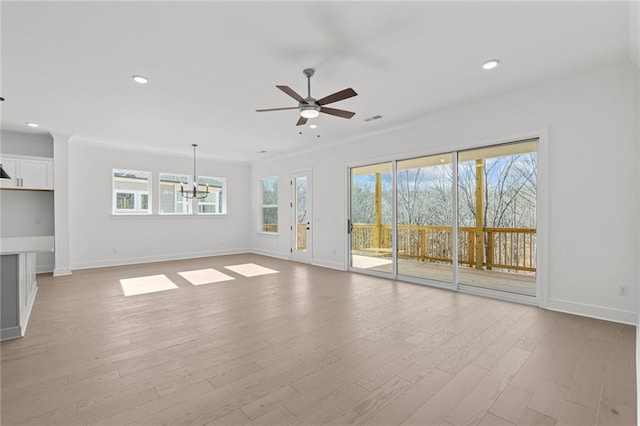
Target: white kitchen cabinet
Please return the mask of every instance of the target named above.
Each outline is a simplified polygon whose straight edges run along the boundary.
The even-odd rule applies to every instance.
[[[4,179],[0,180],[0,188],[32,190],[53,190],[53,160],[49,158],[39,157],[17,156],[4,155],[0,158],[0,162],[4,169],[11,177],[11,179]]]

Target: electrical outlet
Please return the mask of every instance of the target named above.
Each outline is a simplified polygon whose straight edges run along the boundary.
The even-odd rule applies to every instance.
[[[627,286],[619,286],[618,292],[619,296],[628,296],[629,294],[629,287]]]

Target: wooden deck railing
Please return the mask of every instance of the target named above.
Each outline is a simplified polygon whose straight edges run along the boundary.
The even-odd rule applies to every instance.
[[[307,250],[307,234],[305,229],[307,225],[304,223],[297,223],[296,244],[296,250]],[[263,229],[262,227],[263,232],[269,232],[278,233],[278,224],[263,224]]]
[[[263,227],[262,230],[264,232],[270,232],[277,233],[278,231],[278,224],[263,224],[262,227]]]
[[[298,250],[306,250],[307,248],[307,237],[306,226],[308,226],[304,223],[297,223],[296,242],[297,251]]]
[[[484,268],[509,271],[536,272],[536,229],[524,228],[483,228],[484,240],[484,250],[482,264]],[[398,225],[398,256],[403,259],[449,263],[453,262],[453,232],[451,227],[438,226]],[[378,227],[374,224],[353,224],[352,249],[361,253],[391,256],[391,225],[382,225]],[[472,227],[459,227],[458,232],[458,262],[463,265],[476,266],[476,229]]]

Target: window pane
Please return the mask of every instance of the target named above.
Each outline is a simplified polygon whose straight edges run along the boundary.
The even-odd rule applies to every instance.
[[[458,159],[459,261],[459,284],[532,296],[536,296],[536,234],[537,152],[537,140],[527,141],[459,152]]]
[[[351,195],[350,208],[353,228],[350,234],[351,240],[351,266],[360,268],[389,273],[393,272],[392,253],[393,240],[392,235],[393,199],[393,183],[392,162],[353,168],[351,170]]]
[[[277,178],[261,179],[261,197],[262,209],[261,214],[262,218],[260,231],[265,232],[271,232],[275,233],[278,232],[278,182]]]
[[[135,209],[135,197],[133,193],[126,193],[118,192],[116,196],[117,196],[116,209]]]
[[[160,214],[188,214],[190,211],[190,200],[182,196],[181,189],[187,191],[192,188],[191,185],[191,177],[184,175],[165,173],[160,173]]]
[[[226,192],[226,178],[203,176],[198,176],[198,191],[208,191],[209,193],[206,197],[198,200],[198,212],[201,214],[226,214],[226,202],[225,198]]]
[[[263,205],[276,205],[278,198],[278,187],[276,178],[272,178],[270,179],[266,179],[262,181],[263,185],[263,196],[262,194]]]
[[[447,282],[453,282],[453,212],[452,205],[453,175],[452,154],[446,154],[402,160],[397,163],[396,185],[397,189],[397,250],[399,274]]]
[[[263,207],[262,211],[263,213],[263,226],[262,231],[267,232],[278,232],[278,207]]]
[[[215,206],[211,205],[203,204],[199,204],[199,213],[210,214],[215,213],[217,212],[215,208]]]
[[[112,172],[113,196],[113,213],[150,213],[149,205],[150,183],[151,172],[114,169]]]

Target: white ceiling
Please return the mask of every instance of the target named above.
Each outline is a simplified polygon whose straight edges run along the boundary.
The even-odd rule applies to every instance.
[[[199,154],[234,160],[249,161],[284,153],[311,149],[320,144],[333,144],[414,121],[442,109],[510,92],[544,81],[591,69],[630,62],[629,2],[176,2],[1,2],[2,42],[2,126],[6,129],[34,132],[23,124],[28,121],[40,123],[43,130],[82,137],[88,140],[189,154],[193,143],[199,143]],[[357,112],[351,120],[324,115],[314,120],[320,128],[296,127],[296,110],[258,113],[254,109],[296,106],[296,102],[274,86],[287,85],[306,97],[306,82],[301,70],[308,67],[316,68],[311,90],[316,99],[350,86],[360,95],[329,106]],[[500,57],[502,66],[491,72],[480,69],[483,60]],[[147,86],[135,85],[130,76],[141,73],[151,80]],[[383,119],[367,123],[363,120],[379,113]]]

